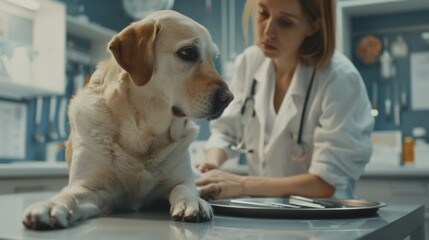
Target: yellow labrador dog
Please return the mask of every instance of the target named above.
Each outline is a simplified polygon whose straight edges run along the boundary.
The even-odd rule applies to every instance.
[[[195,123],[186,119],[216,119],[234,98],[226,84],[216,71],[213,63],[217,50],[207,30],[196,22],[174,11],[158,11],[141,20],[130,25],[111,40],[108,47],[113,55],[111,59],[100,63],[87,85],[74,96],[69,107],[71,133],[67,144],[66,157],[69,169],[69,184],[58,194],[49,200],[33,204],[26,210],[23,223],[28,228],[34,229],[53,228],[64,228],[76,221],[123,208],[136,210],[158,199],[167,198],[171,204],[170,213],[174,220],[201,221],[211,219],[213,215],[210,205],[200,198],[194,182],[191,165],[187,148],[196,137],[198,130]]]

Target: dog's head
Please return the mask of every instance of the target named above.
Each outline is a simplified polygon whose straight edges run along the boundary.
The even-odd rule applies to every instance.
[[[136,87],[147,88],[160,93],[167,102],[172,114],[177,117],[184,117],[204,119],[214,119],[220,116],[224,110],[232,100],[233,96],[228,87],[216,70],[214,64],[218,51],[211,39],[210,35],[204,27],[187,17],[174,11],[165,11],[154,12],[141,21],[133,23],[113,38],[109,44],[109,48],[117,62],[129,75]]]

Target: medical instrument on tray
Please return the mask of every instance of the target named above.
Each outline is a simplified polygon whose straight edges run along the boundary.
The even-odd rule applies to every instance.
[[[344,208],[344,205],[337,203],[334,201],[326,200],[322,200],[310,198],[299,196],[291,195],[288,199],[288,203],[281,202],[275,202],[267,200],[267,201],[260,202],[238,199],[231,199],[230,202],[236,204],[240,204],[258,207],[262,207],[285,208],[314,208],[318,209],[331,208]]]
[[[268,207],[285,208],[300,208],[300,206],[281,203],[271,202],[261,202],[263,203],[249,201],[245,201],[237,199],[231,199],[230,201],[231,203],[235,203],[247,205],[263,207]]]
[[[343,208],[344,206],[338,203],[328,200],[324,200],[309,198],[301,196],[300,196],[293,195],[289,196],[289,202],[290,204],[294,204],[304,206],[319,208]]]

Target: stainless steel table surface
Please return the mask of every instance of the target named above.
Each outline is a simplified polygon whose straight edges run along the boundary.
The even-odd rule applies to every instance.
[[[0,195],[0,239],[88,239],[92,240],[101,239],[105,240],[114,239],[154,239],[158,240],[169,239],[261,239],[286,239],[307,240],[325,239],[333,240],[362,239],[387,240],[403,239],[410,234],[412,240],[424,240],[424,205],[390,205],[379,210],[378,214],[372,217],[349,219],[284,219],[250,218],[216,215],[212,221],[200,223],[179,222],[171,220],[167,209],[163,210],[121,213],[85,220],[73,225],[67,229],[43,231],[26,230],[21,221],[24,210],[31,203],[50,198],[55,193],[50,192],[46,193],[35,193]]]

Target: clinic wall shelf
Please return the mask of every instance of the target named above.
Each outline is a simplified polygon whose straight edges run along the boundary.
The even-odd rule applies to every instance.
[[[111,56],[107,50],[107,44],[117,32],[94,23],[88,21],[81,18],[71,16],[67,16],[67,33],[74,36],[82,39],[89,40],[91,45],[90,54],[91,57],[90,62],[92,65],[96,65],[100,61]]]
[[[429,24],[424,24],[420,25],[402,27],[393,27],[380,29],[368,31],[356,31],[352,33],[352,36],[359,36],[369,34],[369,33],[374,34],[380,35],[391,34],[395,34],[399,32],[403,33],[418,32],[422,32],[429,31]]]
[[[3,81],[0,80],[0,97],[5,98],[17,100],[24,99],[29,99],[35,96],[50,95],[56,95],[60,94],[60,92],[38,87],[31,86],[24,84],[14,83],[7,80]]]
[[[352,17],[373,15],[378,14],[405,12],[417,10],[429,9],[429,0],[338,0],[336,5],[337,11],[336,21],[337,23],[337,48],[345,54],[346,56],[351,57],[351,19]]]
[[[67,32],[72,34],[76,36],[79,36],[85,39],[88,39],[94,42],[106,42],[110,40],[112,36],[118,33],[110,29],[104,27],[100,25],[83,20],[77,17],[67,16]]]

